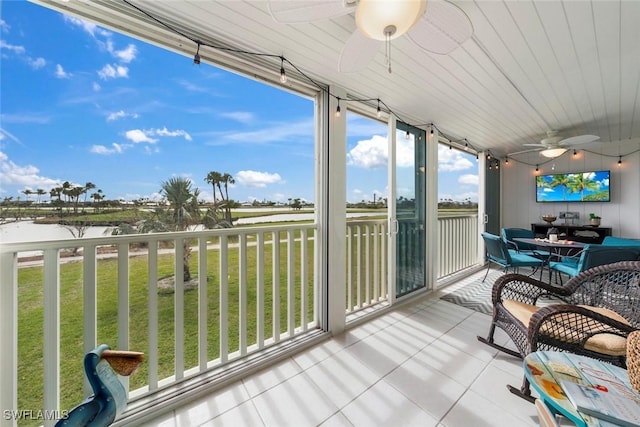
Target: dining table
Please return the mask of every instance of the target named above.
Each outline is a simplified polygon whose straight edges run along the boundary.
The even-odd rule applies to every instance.
[[[554,258],[559,258],[562,256],[571,256],[576,254],[584,248],[586,244],[581,242],[563,239],[561,240],[553,240],[546,238],[512,238],[516,242],[524,243],[529,245],[533,245],[541,249],[548,251],[549,255],[548,255],[545,263],[548,267],[550,261]],[[549,284],[551,284],[552,275],[552,271],[549,267]]]

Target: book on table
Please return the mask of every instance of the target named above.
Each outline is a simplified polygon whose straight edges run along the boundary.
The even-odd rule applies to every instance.
[[[621,426],[630,427],[640,427],[640,404],[637,399],[633,399],[623,395],[601,390],[593,386],[588,386],[569,381],[562,380],[561,386],[566,396],[576,408],[579,411],[592,416]]]

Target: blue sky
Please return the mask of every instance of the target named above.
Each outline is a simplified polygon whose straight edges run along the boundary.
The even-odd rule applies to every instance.
[[[212,200],[211,187],[203,181],[209,171],[230,172],[236,182],[230,190],[230,197],[238,201],[267,200],[286,202],[289,198],[314,199],[313,101],[205,64],[194,65],[191,59],[27,2],[2,2],[0,21],[0,50],[2,95],[0,99],[0,197],[24,197],[23,189],[50,189],[64,181],[80,185],[91,181],[110,199],[157,198],[162,182],[174,176],[188,176],[200,190],[202,200]],[[348,120],[348,201],[358,201],[387,196],[387,166],[386,125],[349,113]],[[440,151],[440,198],[477,200],[477,166],[473,157],[442,147]],[[411,142],[398,137],[398,165],[408,170],[411,163]]]

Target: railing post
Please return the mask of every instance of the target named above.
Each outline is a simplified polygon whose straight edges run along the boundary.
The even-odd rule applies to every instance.
[[[18,361],[17,322],[18,318],[17,291],[17,254],[13,252],[0,253],[0,326],[0,341],[5,349],[0,352],[0,408],[4,410],[17,411],[17,381]],[[1,416],[0,425],[4,427],[17,425],[17,417],[9,417]]]
[[[44,253],[44,332],[44,396],[43,409],[52,413],[60,409],[60,284],[59,249],[46,249]],[[44,423],[45,427],[54,425],[57,420],[45,419]]]

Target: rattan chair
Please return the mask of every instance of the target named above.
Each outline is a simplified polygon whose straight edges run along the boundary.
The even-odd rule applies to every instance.
[[[561,287],[553,286],[521,274],[509,274],[499,277],[494,283],[492,292],[493,318],[487,338],[477,336],[480,341],[509,354],[522,358],[532,352],[540,350],[566,351],[591,357],[626,368],[626,339],[629,333],[640,328],[640,261],[624,261],[595,267],[578,274]],[[494,337],[496,327],[504,330],[514,343],[517,351],[495,344]],[[526,377],[520,389],[508,385],[510,391],[533,402]]]

